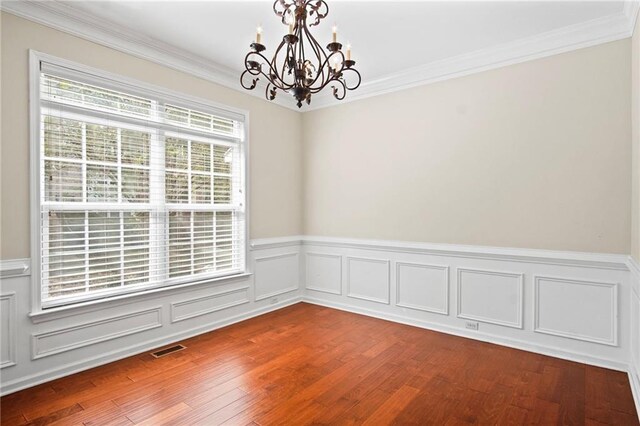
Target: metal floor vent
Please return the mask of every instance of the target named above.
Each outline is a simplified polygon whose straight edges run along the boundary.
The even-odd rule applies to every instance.
[[[159,350],[155,352],[152,352],[151,355],[156,358],[159,358],[172,353],[186,349],[186,347],[180,344],[163,349]]]

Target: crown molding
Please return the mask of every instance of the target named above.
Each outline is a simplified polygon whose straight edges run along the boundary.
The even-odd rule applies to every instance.
[[[626,0],[621,12],[515,41],[426,64],[371,80],[365,80],[357,91],[348,93],[344,101],[336,101],[329,92],[314,97],[311,105],[299,110],[293,101],[281,96],[270,102],[264,98],[262,90],[247,91],[241,88],[237,71],[215,62],[151,38],[132,30],[97,18],[59,1],[43,1],[21,0],[0,2],[0,9],[18,16],[146,60],[169,67],[284,107],[295,111],[304,112],[338,105],[380,95],[511,65],[627,38],[632,36],[640,5],[638,0]]]
[[[247,91],[240,86],[239,73],[235,70],[215,62],[146,36],[123,26],[102,20],[59,1],[44,1],[20,0],[0,2],[0,10],[13,14],[20,17],[122,52],[143,59],[195,76],[251,96],[257,97],[266,101],[263,90],[259,87],[252,91]],[[289,109],[298,111],[297,105],[282,98],[277,98],[272,102]]]
[[[626,0],[621,12],[514,41],[419,66],[369,81],[363,75],[363,82],[356,92],[349,92],[343,101],[336,101],[329,92],[315,97],[306,111],[339,105],[345,103],[450,79],[559,54],[627,38],[632,37],[640,4],[639,0]]]
[[[635,26],[640,8],[640,0],[625,0],[623,7],[623,13],[627,18],[629,22],[630,32],[630,36],[632,36],[634,32]]]

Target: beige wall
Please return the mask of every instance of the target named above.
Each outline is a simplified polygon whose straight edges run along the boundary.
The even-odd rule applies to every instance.
[[[28,48],[34,49],[235,107],[251,110],[251,238],[305,234],[619,253],[628,253],[632,244],[635,257],[640,257],[638,149],[638,120],[634,120],[634,193],[632,213],[631,194],[631,53],[629,39],[312,112],[302,115],[250,96],[7,14],[2,12],[2,107],[0,259],[29,257],[28,100]],[[638,34],[634,39],[634,100],[638,103]]]
[[[304,232],[311,235],[353,237],[615,253],[630,253],[631,134],[630,43],[629,39],[350,103],[304,114]]]
[[[632,209],[631,254],[640,262],[640,16],[639,14],[635,27],[634,35],[632,39]]]
[[[29,257],[29,150],[28,127],[28,49],[33,49],[171,89],[250,111],[250,131],[251,239],[301,234],[302,229],[301,186],[301,116],[297,112],[274,105],[257,98],[209,82],[81,39],[2,12],[1,29],[2,68],[1,83],[2,88],[1,173],[1,215],[0,231],[1,235],[0,258],[5,259]]]

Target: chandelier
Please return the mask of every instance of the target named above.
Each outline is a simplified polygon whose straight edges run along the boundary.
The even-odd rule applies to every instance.
[[[265,95],[268,100],[274,100],[278,90],[290,93],[297,101],[297,106],[302,108],[303,102],[310,104],[312,95],[319,92],[330,84],[334,97],[339,100],[344,99],[347,91],[358,89],[361,82],[361,75],[354,67],[355,61],[351,59],[351,47],[347,44],[346,55],[342,52],[342,44],[337,41],[337,27],[333,27],[332,42],[327,45],[326,52],[310,32],[309,28],[318,25],[328,14],[328,6],[324,0],[275,0],[273,7],[275,13],[289,29],[276,50],[271,60],[264,56],[265,46],[261,43],[262,29],[258,27],[255,42],[250,45],[250,51],[244,59],[245,70],[240,77],[241,86],[249,91],[255,89],[262,75],[267,81]]]

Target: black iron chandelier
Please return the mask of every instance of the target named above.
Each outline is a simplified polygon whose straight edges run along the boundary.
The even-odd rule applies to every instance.
[[[245,69],[240,78],[242,87],[253,91],[262,75],[267,81],[265,95],[268,100],[274,100],[278,90],[290,93],[297,101],[298,108],[302,107],[303,102],[310,104],[312,96],[331,84],[334,98],[343,100],[347,91],[357,89],[361,82],[360,73],[354,68],[355,62],[351,58],[351,47],[347,44],[346,55],[342,52],[342,44],[337,41],[337,28],[333,26],[333,41],[326,46],[326,52],[310,32],[309,28],[318,25],[328,14],[328,6],[324,0],[275,0],[273,7],[275,13],[289,29],[288,34],[284,36],[270,61],[262,54],[267,48],[261,43],[262,29],[258,28],[255,42],[250,45],[251,50],[245,57]]]

